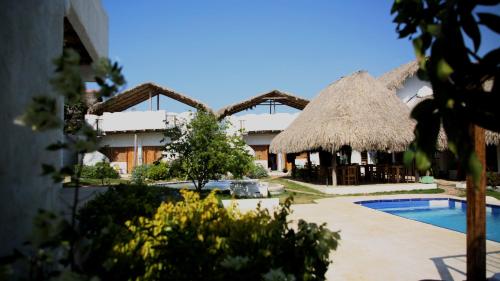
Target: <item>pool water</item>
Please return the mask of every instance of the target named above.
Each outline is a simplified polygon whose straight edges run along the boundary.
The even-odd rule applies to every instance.
[[[355,203],[363,206],[406,218],[461,232],[466,234],[466,204],[464,201],[445,198],[439,198],[437,199],[406,199],[384,200],[379,200],[361,201]],[[487,205],[486,210],[486,238],[500,243],[500,206]]]

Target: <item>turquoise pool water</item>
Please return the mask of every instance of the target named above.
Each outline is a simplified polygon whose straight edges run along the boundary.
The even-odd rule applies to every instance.
[[[466,202],[454,199],[440,198],[435,199],[406,199],[384,200],[379,200],[361,201],[355,203],[363,206],[406,218],[465,233],[466,231]],[[486,236],[488,240],[500,242],[500,206],[487,205],[486,210],[486,225],[487,231]]]

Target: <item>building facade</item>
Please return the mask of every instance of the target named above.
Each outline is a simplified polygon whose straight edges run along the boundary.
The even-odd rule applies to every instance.
[[[21,246],[32,232],[33,219],[39,209],[43,209],[58,212],[62,204],[59,198],[62,185],[53,183],[51,178],[42,176],[42,163],[60,166],[63,157],[61,152],[46,151],[48,144],[63,140],[63,129],[39,133],[32,132],[30,128],[14,125],[13,120],[22,114],[33,97],[40,95],[56,96],[49,82],[54,73],[53,59],[61,55],[64,47],[74,48],[81,56],[81,68],[83,76],[88,82],[90,75],[90,64],[100,57],[108,57],[108,18],[99,0],[60,0],[40,1],[18,0],[15,1],[0,1],[0,37],[3,41],[0,45],[0,82],[2,86],[0,123],[5,134],[0,140],[0,146],[4,151],[3,162],[0,166],[0,233],[0,256],[11,253],[12,248]],[[59,99],[58,105],[63,115],[63,100]]]

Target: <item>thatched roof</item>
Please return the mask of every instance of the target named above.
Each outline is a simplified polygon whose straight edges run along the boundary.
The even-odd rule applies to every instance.
[[[287,93],[277,90],[272,90],[272,91],[261,94],[240,102],[221,108],[217,113],[220,119],[225,117],[245,110],[250,109],[256,106],[267,102],[271,104],[274,103],[279,104],[283,104],[301,110],[305,108],[309,101],[300,97]]]
[[[419,68],[419,63],[415,60],[410,62],[409,62],[398,67],[380,76],[378,79],[383,84],[389,89],[393,91],[396,91],[400,89],[404,86],[404,82],[409,78],[413,77],[417,72]]]
[[[409,108],[381,83],[363,70],[338,80],[323,90],[307,105],[303,111],[288,128],[273,139],[270,148],[271,152],[279,152],[296,153],[304,151],[323,150],[330,151],[337,150],[344,145],[350,145],[352,149],[360,151],[369,150],[380,150],[403,151],[413,139],[414,122],[409,118]]]
[[[418,62],[415,60],[400,66],[391,71],[388,72],[379,77],[378,80],[384,84],[390,90],[395,94],[396,91],[402,88],[406,80],[414,76],[419,68]],[[500,144],[500,133],[490,131],[486,130],[485,134],[486,140],[487,145],[496,145]],[[422,96],[417,95],[412,99],[407,101],[407,104],[411,110],[417,104],[425,100],[433,97],[432,95]],[[438,149],[443,150],[447,148],[447,138],[445,133],[442,128],[438,136],[438,141],[437,145]],[[484,85],[486,91],[491,91],[493,83],[493,80],[487,80]]]
[[[88,113],[93,114],[100,115],[104,112],[119,112],[138,104],[149,99],[150,96],[154,96],[160,94],[173,99],[197,109],[202,109],[211,112],[212,111],[206,104],[170,89],[151,83],[143,83],[131,89],[129,89],[105,101],[96,104],[89,109]]]

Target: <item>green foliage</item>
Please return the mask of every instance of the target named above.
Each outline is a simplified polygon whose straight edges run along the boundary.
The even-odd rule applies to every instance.
[[[247,178],[248,177],[252,179],[259,179],[269,177],[268,170],[261,165],[259,164],[257,164],[252,161],[250,170],[247,174]]]
[[[76,171],[77,173],[79,172],[82,178],[99,179],[115,179],[119,178],[119,174],[113,167],[112,168],[108,162],[99,162],[92,166],[82,165],[80,170],[79,165],[75,166]]]
[[[34,97],[23,114],[14,120],[16,124],[31,127],[33,131],[61,130],[64,123],[68,133],[72,133],[73,137],[67,138],[67,142],[59,142],[48,145],[47,150],[54,151],[64,149],[72,153],[77,153],[82,160],[85,153],[97,150],[97,133],[80,118],[69,120],[61,120],[59,116],[61,111],[58,101],[62,99],[68,108],[79,108],[83,102],[83,96],[85,92],[85,84],[81,77],[80,57],[76,51],[64,48],[62,56],[54,60],[55,72],[51,82],[53,91]],[[71,222],[53,215],[39,224],[35,223],[35,229],[40,229],[48,240],[40,244],[34,244],[32,251],[21,256],[28,264],[26,272],[30,275],[23,279],[36,280],[79,280],[84,278],[78,273],[81,273],[80,262],[85,259],[85,255],[78,255],[83,252],[85,239],[78,232],[76,228],[76,213],[79,200],[79,182],[82,170],[73,166],[56,167],[46,164],[42,164],[43,175],[50,175],[55,182],[60,182],[67,176],[71,176],[72,181],[75,185],[73,201],[71,205]],[[106,59],[100,59],[93,66],[96,81],[100,89],[95,93],[99,97],[107,97],[117,92],[119,88],[125,82],[119,66]],[[105,166],[100,166],[100,174],[105,175],[110,173]],[[57,221],[62,227],[43,229]],[[38,232],[32,240],[37,240]],[[17,276],[24,276],[18,272]],[[69,121],[68,125],[63,121]],[[46,256],[50,252],[51,256]]]
[[[219,122],[214,114],[199,110],[191,121],[185,128],[177,126],[167,130],[166,135],[171,141],[166,146],[167,151],[176,156],[179,166],[182,171],[194,184],[199,192],[210,179],[217,179],[228,172],[232,173],[235,177],[240,177],[245,174],[250,167],[251,157],[246,150],[243,142],[240,137],[226,135],[227,123]]]
[[[290,212],[290,200],[272,215],[263,210],[242,214],[232,209],[221,208],[213,192],[204,199],[200,200],[198,193],[183,191],[184,200],[176,203],[162,203],[153,218],[146,217],[126,222],[132,237],[127,242],[117,244],[114,248],[117,254],[117,262],[126,261],[135,274],[129,279],[140,280],[266,280],[273,277],[287,276],[296,280],[324,280],[326,271],[330,263],[329,256],[331,250],[335,250],[339,239],[339,233],[330,231],[324,226],[299,220],[297,229],[291,229],[288,224],[287,217]]]
[[[86,203],[78,212],[79,228],[80,233],[87,239],[89,246],[87,253],[88,257],[82,266],[83,269],[86,273],[99,276],[105,280],[116,280],[118,274],[125,274],[122,268],[112,268],[107,260],[112,257],[112,245],[129,238],[128,232],[125,226],[126,221],[133,221],[138,217],[152,217],[159,205],[165,200],[176,200],[178,193],[165,188],[145,186],[123,185],[108,189],[105,193],[98,194],[93,200]]]
[[[470,127],[476,125],[494,131],[500,131],[500,112],[497,107],[500,102],[500,48],[479,51],[481,44],[481,26],[499,34],[500,16],[479,11],[486,6],[498,5],[500,0],[484,1],[457,0],[453,1],[417,0],[396,0],[393,5],[391,13],[396,15],[394,19],[400,38],[409,37],[412,41],[420,68],[418,74],[420,78],[431,82],[435,97],[419,103],[412,111],[412,117],[418,121],[415,130],[415,144],[405,157],[406,163],[416,159],[417,168],[424,170],[429,169],[432,156],[436,149],[436,141],[442,124],[448,138],[449,147],[469,174],[478,182],[481,171],[481,164],[474,152]],[[486,81],[492,82],[491,94],[484,86]],[[473,45],[467,43],[469,39]]]
[[[487,172],[487,185],[493,187],[500,186],[500,173],[496,172]]]
[[[168,178],[169,178],[169,167],[167,163],[163,162],[158,163],[150,166],[148,170],[147,171],[147,178],[151,180],[164,180]]]
[[[133,168],[131,178],[132,182],[139,185],[144,184],[147,178],[148,178],[148,174],[150,167],[150,165],[138,165]]]

